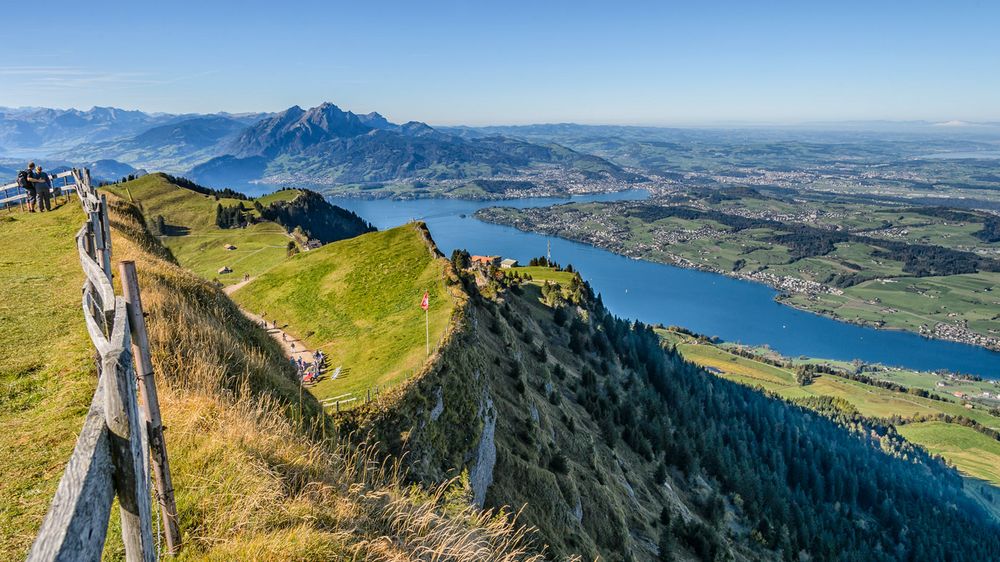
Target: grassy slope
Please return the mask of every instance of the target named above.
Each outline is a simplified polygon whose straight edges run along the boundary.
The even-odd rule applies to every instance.
[[[909,440],[922,445],[931,452],[942,456],[961,468],[965,472],[971,475],[995,483],[1000,483],[1000,443],[972,429],[942,422],[923,422],[903,425],[898,428],[899,433]]]
[[[559,284],[564,287],[568,286],[574,274],[569,272],[561,271],[556,271],[550,267],[532,266],[519,267],[511,268],[511,270],[521,275],[527,274],[531,276],[533,282],[540,284],[541,282],[548,281]]]
[[[932,415],[941,413],[972,418],[989,427],[1000,427],[1000,420],[979,409],[969,410],[952,401],[942,402],[879,388],[831,375],[823,375],[807,386],[798,386],[791,371],[735,355],[721,348],[706,344],[682,343],[691,339],[671,335],[685,359],[706,367],[716,369],[725,378],[767,390],[789,399],[813,396],[839,397],[848,401],[863,415],[873,417],[888,417],[896,415],[906,418],[918,415]],[[924,446],[932,452],[941,454],[966,474],[985,479],[1000,486],[1000,471],[982,471],[983,459],[975,454],[953,454],[964,449],[969,440],[966,434],[971,431],[984,440],[992,442],[996,447],[978,447],[984,454],[991,455],[993,451],[1000,451],[1000,444],[975,431],[956,424],[935,423],[936,432],[909,430],[926,424],[901,425],[900,432],[914,443]],[[986,458],[986,462],[1000,464],[1000,454]]]
[[[312,389],[318,397],[362,398],[369,387],[393,385],[421,369],[425,361],[423,312],[417,307],[425,289],[431,291],[430,330],[432,345],[440,340],[453,310],[453,302],[443,284],[444,260],[433,260],[417,229],[410,227],[332,244],[288,260],[285,247],[289,238],[278,224],[265,223],[238,230],[219,229],[214,223],[215,205],[238,205],[238,200],[223,199],[219,201],[171,184],[155,173],[111,190],[141,203],[147,217],[163,214],[168,225],[180,225],[189,230],[185,235],[161,237],[182,266],[205,278],[229,284],[241,281],[244,271],[259,279],[237,292],[236,299],[249,310],[288,325],[287,331],[305,340],[310,349],[321,349],[329,356],[331,368],[344,367],[337,380],[326,379]],[[282,190],[258,199],[263,205],[296,197],[298,190]],[[231,274],[217,275],[217,269],[226,264],[234,270]],[[231,242],[238,250],[228,251],[222,247]],[[322,306],[323,314],[316,314],[317,306]]]
[[[79,290],[83,277],[76,254],[73,237],[82,223],[82,215],[75,200],[53,212],[45,214],[0,213],[0,330],[4,342],[0,347],[0,450],[0,559],[22,559],[46,511],[91,400],[96,382],[90,343],[82,321]]]
[[[445,497],[405,486],[365,448],[347,447],[303,427],[320,427],[319,406],[310,396],[300,397],[293,376],[275,341],[239,314],[235,305],[215,286],[170,263],[137,216],[113,201],[114,258],[137,260],[148,324],[184,543],[181,559],[240,560],[403,560],[448,551],[456,561],[533,559],[523,551],[521,537],[503,521],[489,520],[455,499],[463,497],[459,489]],[[36,340],[55,352],[42,357],[27,345],[0,346],[3,385],[0,420],[0,559],[22,559],[40,524],[72,447],[93,391],[91,350],[79,312],[80,273],[72,238],[83,217],[74,202],[50,215],[21,216],[0,222],[0,242],[4,243],[0,327],[17,341]],[[113,516],[104,558],[123,559],[117,519]]]
[[[331,368],[344,367],[337,380],[325,379],[312,389],[320,398],[349,395],[360,397],[372,386],[394,385],[419,370],[425,363],[425,318],[419,304],[425,290],[430,292],[430,341],[434,348],[445,332],[455,306],[444,281],[447,261],[434,257],[416,224],[329,244],[316,250],[300,254],[275,267],[235,293],[233,298],[247,309],[289,326],[288,331],[306,342],[311,349],[321,349],[328,355]]]
[[[215,210],[217,205],[229,206],[238,205],[240,200],[223,198],[219,200],[174,185],[158,174],[150,174],[134,181],[107,188],[113,193],[139,203],[148,219],[162,214],[168,227],[168,235],[161,238],[162,243],[169,248],[183,266],[208,279],[216,279],[227,285],[240,281],[245,273],[256,276],[286,258],[287,244],[291,239],[280,225],[270,222],[258,223],[243,229],[222,229],[215,225]],[[296,190],[285,190],[260,198],[262,204],[293,198],[300,192]],[[225,265],[234,271],[227,274],[216,273]],[[235,245],[237,250],[225,250],[225,244]],[[252,208],[252,202],[244,202],[246,207]]]

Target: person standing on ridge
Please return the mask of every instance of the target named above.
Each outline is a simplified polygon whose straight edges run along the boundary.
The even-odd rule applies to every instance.
[[[52,211],[51,202],[51,179],[49,175],[43,171],[42,166],[37,166],[37,179],[35,183],[39,212],[48,211]]]
[[[37,195],[35,184],[31,181],[35,178],[35,166],[34,162],[29,162],[27,170],[22,170],[18,175],[18,183],[21,184],[23,176],[23,187],[25,190],[27,197],[27,207],[29,212],[35,212],[34,207]]]

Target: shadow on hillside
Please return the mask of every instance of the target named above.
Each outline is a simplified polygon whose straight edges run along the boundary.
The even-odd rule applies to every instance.
[[[168,224],[164,225],[161,233],[166,236],[187,236],[190,232],[190,228],[185,226],[177,225],[173,225]]]

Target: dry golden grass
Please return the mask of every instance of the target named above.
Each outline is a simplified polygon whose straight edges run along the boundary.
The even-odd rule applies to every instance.
[[[530,531],[518,525],[510,512],[481,512],[469,506],[466,482],[459,479],[429,491],[406,484],[397,459],[382,459],[375,444],[357,445],[355,439],[338,439],[315,399],[301,391],[288,364],[275,342],[240,314],[237,308],[217,287],[180,268],[145,230],[141,218],[127,202],[112,201],[115,258],[136,260],[148,324],[184,543],[181,558],[216,560],[363,560],[536,561],[543,556],[528,549]],[[107,555],[123,556],[112,530]]]

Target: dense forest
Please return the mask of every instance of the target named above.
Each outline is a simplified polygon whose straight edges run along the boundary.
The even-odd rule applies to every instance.
[[[905,211],[956,222],[962,222],[983,223],[982,229],[973,233],[974,236],[988,243],[1000,242],[1000,217],[989,213],[968,211],[938,206],[934,207],[918,207],[905,209]]]
[[[376,230],[373,226],[354,213],[329,203],[318,193],[302,189],[302,193],[291,201],[279,201],[258,210],[262,218],[282,225],[290,232],[298,226],[308,238],[320,240],[323,244],[352,237]]]
[[[832,407],[826,416],[773,399],[753,389],[709,375],[662,346],[659,338],[648,325],[618,319],[608,312],[597,297],[591,326],[576,316],[568,324],[573,350],[592,358],[576,389],[578,400],[589,410],[609,442],[620,441],[639,453],[693,479],[701,475],[717,482],[721,497],[706,500],[704,510],[709,520],[720,520],[724,505],[737,505],[753,527],[752,537],[792,561],[803,551],[820,560],[992,560],[1000,556],[1000,527],[962,491],[962,480],[954,470],[899,437],[894,428]],[[722,545],[716,528],[690,529],[681,524],[667,540],[682,541],[703,559],[713,560]],[[624,374],[614,376],[611,362],[621,363]]]
[[[245,227],[248,223],[247,210],[242,202],[237,205],[229,206],[217,205],[215,221],[217,226],[224,229],[237,228]]]
[[[227,198],[243,200],[249,200],[249,197],[242,193],[229,188],[219,189],[215,189],[203,186],[184,177],[173,176],[165,173],[161,174],[171,183],[202,194],[211,196],[217,199],[222,198]]]
[[[431,484],[466,471],[485,507],[524,506],[522,522],[539,528],[539,544],[549,544],[554,558],[575,553],[608,561],[774,559],[791,561],[1000,560],[1000,526],[964,489],[963,479],[941,459],[904,440],[890,421],[866,419],[841,399],[797,405],[707,373],[665,346],[651,326],[614,317],[578,274],[562,285],[545,281],[525,282],[523,276],[468,270],[468,251],[453,252],[457,280],[469,297],[464,323],[442,349],[441,361],[404,392],[404,406],[372,410],[369,418],[351,418],[348,429],[366,427],[366,419],[388,451],[406,457],[413,480]],[[485,483],[479,470],[487,434],[495,447],[495,468]],[[824,368],[814,368],[803,379],[823,374]]]

